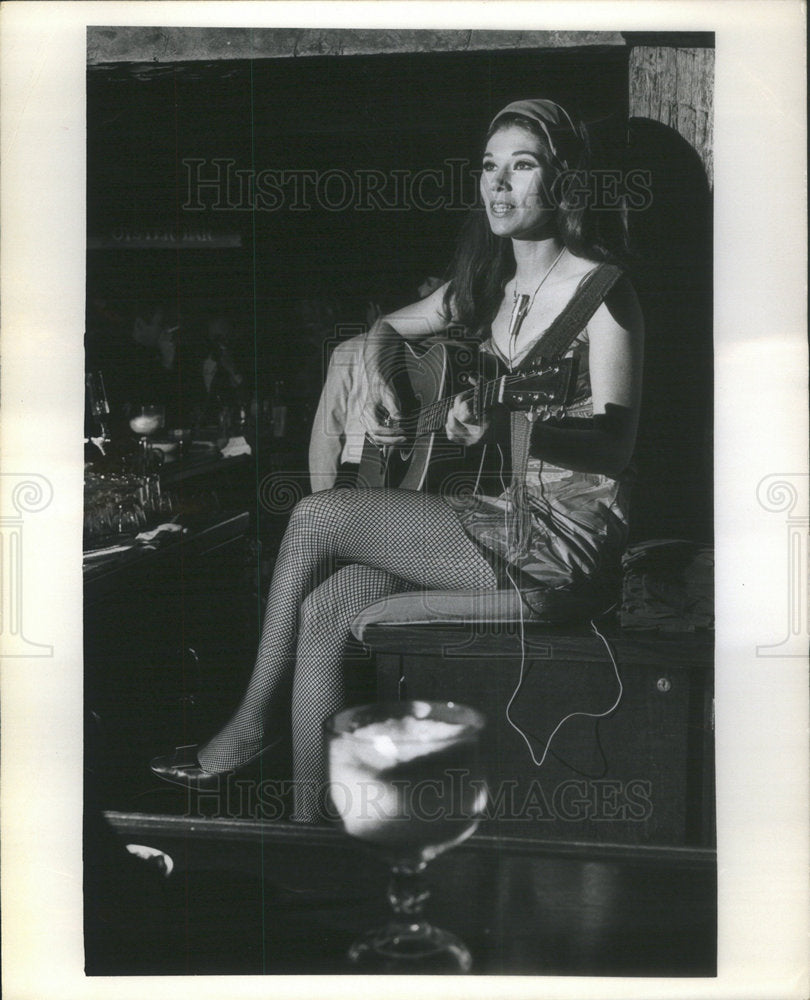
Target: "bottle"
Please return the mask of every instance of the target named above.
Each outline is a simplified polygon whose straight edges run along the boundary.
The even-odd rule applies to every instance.
[[[273,391],[271,399],[272,405],[272,415],[273,437],[278,438],[284,438],[286,430],[287,407],[284,401],[284,384],[282,380],[276,380],[273,387]]]

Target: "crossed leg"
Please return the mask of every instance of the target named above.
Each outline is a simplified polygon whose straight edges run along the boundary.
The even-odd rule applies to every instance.
[[[440,497],[402,490],[335,490],[312,494],[296,506],[284,537],[273,576],[256,663],[240,705],[222,729],[198,751],[199,763],[206,771],[219,772],[240,766],[288,726],[287,713],[292,705],[294,778],[297,784],[315,786],[326,778],[321,729],[324,718],[344,704],[343,658],[351,635],[351,622],[365,606],[388,595],[414,589],[458,589],[496,586],[495,572],[463,530],[451,509]],[[315,818],[313,803],[296,802],[296,819]],[[349,562],[348,566],[335,570],[336,562]]]

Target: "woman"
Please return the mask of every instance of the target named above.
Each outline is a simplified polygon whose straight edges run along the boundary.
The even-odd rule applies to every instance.
[[[291,697],[295,820],[318,818],[318,785],[326,778],[321,729],[324,718],[344,705],[342,662],[353,618],[367,605],[390,594],[415,589],[495,588],[508,577],[556,587],[592,581],[597,589],[617,565],[626,536],[626,475],[634,445],[640,392],[643,322],[632,290],[622,278],[579,333],[572,349],[581,362],[574,419],[534,423],[526,472],[502,498],[454,500],[402,490],[326,491],[305,498],[294,510],[276,562],[256,664],[241,705],[223,728],[203,746],[153,760],[153,770],[164,779],[203,788],[259,759],[288,729]],[[558,197],[572,171],[582,167],[586,144],[564,109],[550,101],[530,100],[507,105],[491,122],[483,157],[480,190],[484,212],[476,211],[459,247],[450,281],[428,297],[379,321],[369,333],[366,360],[370,388],[366,416],[369,436],[381,447],[401,442],[398,401],[382,374],[388,349],[401,337],[414,341],[444,332],[452,322],[479,332],[484,346],[510,367],[519,364],[605,256],[588,233],[588,209],[579,186],[573,205]],[[479,441],[488,430],[489,417],[480,422],[466,397],[456,397],[446,423],[447,437],[464,445]],[[506,513],[517,502],[529,528],[516,546]],[[330,574],[336,560],[348,564]]]

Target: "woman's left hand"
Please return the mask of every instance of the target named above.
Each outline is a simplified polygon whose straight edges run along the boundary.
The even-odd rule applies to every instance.
[[[489,426],[489,420],[485,417],[480,418],[474,411],[471,392],[465,392],[455,397],[446,422],[445,428],[448,439],[453,442],[465,446],[476,444],[486,432]]]

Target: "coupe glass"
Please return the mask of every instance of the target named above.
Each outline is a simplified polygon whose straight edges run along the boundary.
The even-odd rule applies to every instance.
[[[380,929],[369,932],[351,946],[348,957],[358,970],[382,973],[467,973],[473,964],[470,952],[458,937],[427,922],[421,914],[429,894],[422,877],[429,861],[468,838],[477,828],[487,800],[486,784],[479,762],[479,737],[485,723],[481,714],[465,706],[449,703],[411,701],[363,706],[340,711],[326,722],[331,799],[347,833],[367,845],[390,864],[392,873],[388,896],[395,919]]]
[[[153,451],[150,447],[149,438],[165,425],[165,407],[161,405],[149,404],[138,407],[129,420],[130,427],[139,437],[139,463],[141,476],[146,477],[153,468],[162,463],[162,453]]]

